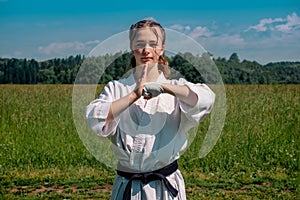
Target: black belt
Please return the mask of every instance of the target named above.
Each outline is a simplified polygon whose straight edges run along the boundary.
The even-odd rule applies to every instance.
[[[128,179],[129,179],[129,181],[126,186],[124,193],[123,200],[130,200],[131,198],[131,189],[132,181],[135,180],[139,180],[146,184],[152,181],[157,180],[161,180],[165,185],[169,192],[175,197],[178,195],[178,191],[173,187],[167,179],[166,177],[170,175],[175,172],[178,168],[178,166],[177,161],[174,161],[174,162],[160,169],[151,172],[141,173],[133,173],[121,171],[117,170],[117,174]]]

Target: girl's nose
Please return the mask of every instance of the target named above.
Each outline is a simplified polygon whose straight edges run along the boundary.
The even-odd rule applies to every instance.
[[[149,45],[146,45],[143,49],[143,53],[149,53],[151,48]]]

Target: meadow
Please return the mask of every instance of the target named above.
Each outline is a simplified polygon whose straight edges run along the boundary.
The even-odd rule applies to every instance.
[[[187,195],[187,199],[293,199],[299,198],[299,163],[300,103],[300,85],[226,85],[227,111],[225,123],[222,134],[214,148],[206,157],[201,159],[197,158],[201,143],[210,121],[209,117],[205,119],[198,130],[197,136],[190,147],[182,156],[179,161],[179,167],[185,179]],[[72,91],[73,85],[0,85],[1,104],[0,135],[0,199],[109,199],[112,187],[115,171],[96,160],[84,146],[78,135],[73,119],[72,110]]]

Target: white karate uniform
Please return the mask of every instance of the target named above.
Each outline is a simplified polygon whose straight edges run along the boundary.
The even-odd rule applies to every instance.
[[[120,165],[137,172],[147,172],[156,170],[164,167],[178,159],[182,151],[186,149],[187,145],[187,138],[186,134],[191,128],[196,126],[203,117],[210,113],[215,99],[215,95],[206,84],[194,84],[189,82],[184,79],[174,80],[167,80],[161,72],[156,82],[178,85],[185,85],[198,95],[198,101],[196,106],[192,107],[182,102],[177,98],[169,94],[164,93],[156,97],[147,100],[142,97],[136,101],[110,123],[104,127],[105,122],[111,103],[133,91],[136,85],[133,75],[118,81],[112,81],[107,84],[98,99],[94,100],[87,106],[86,113],[86,117],[89,125],[93,131],[101,137],[110,137],[112,142],[112,149]],[[184,180],[179,170],[167,177],[167,178],[174,188],[178,189],[178,195],[175,199],[162,182],[158,180],[145,184],[138,180],[134,180],[132,183],[131,199],[143,200],[147,199],[151,200],[164,199],[162,200],[177,199],[181,200],[186,199]],[[111,200],[122,199],[124,191],[128,181],[126,178],[116,175],[113,187]]]

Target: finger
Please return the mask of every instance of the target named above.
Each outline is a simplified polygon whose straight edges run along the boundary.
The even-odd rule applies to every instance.
[[[143,71],[143,77],[146,78],[148,69],[148,65],[147,62],[144,66]]]

